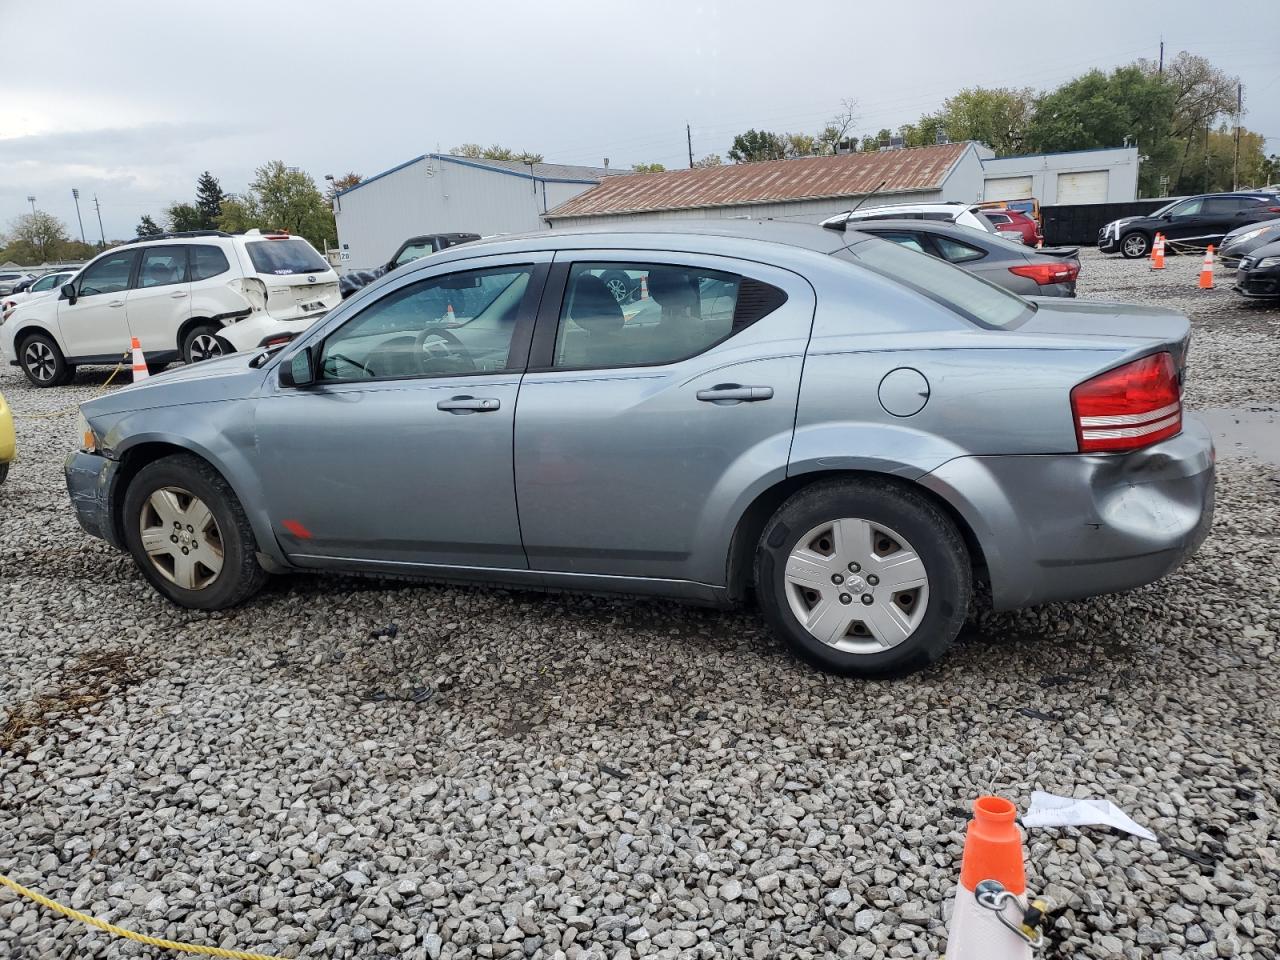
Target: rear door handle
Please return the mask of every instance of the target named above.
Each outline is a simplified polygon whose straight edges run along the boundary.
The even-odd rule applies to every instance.
[[[491,412],[500,409],[500,400],[496,398],[477,398],[469,396],[456,396],[448,400],[442,400],[437,403],[437,409],[456,414],[462,414],[474,412]]]
[[[124,306],[124,301],[119,301],[108,302],[108,306],[112,308],[118,308]]]
[[[185,292],[181,291],[176,291],[178,292],[171,293],[171,299],[179,299],[187,297],[189,295]]]
[[[773,388],[769,386],[745,386],[737,384],[721,384],[708,389],[700,390],[695,394],[699,401],[715,403],[725,405],[743,402],[754,402],[766,400],[773,397]]]

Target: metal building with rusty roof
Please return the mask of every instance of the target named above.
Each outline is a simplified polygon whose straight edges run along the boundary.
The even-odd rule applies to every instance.
[[[654,173],[610,177],[543,214],[552,227],[662,219],[757,217],[816,221],[847,209],[875,190],[871,203],[979,202],[983,195],[983,160],[992,156],[991,149],[971,141],[922,147],[750,163]]]

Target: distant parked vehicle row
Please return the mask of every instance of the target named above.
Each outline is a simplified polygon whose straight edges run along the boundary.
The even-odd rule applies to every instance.
[[[1280,217],[1280,195],[1265,191],[1249,192],[1209,194],[1176,199],[1148,215],[1120,218],[1105,225],[1098,233],[1098,248],[1105,253],[1120,253],[1127,258],[1145,257],[1151,250],[1156,232],[1177,244],[1205,248],[1210,244],[1219,245],[1225,236],[1239,227]]]
[[[14,292],[15,288],[24,282],[32,279],[32,274],[25,272],[2,272],[0,275],[0,296],[5,296]]]
[[[49,273],[35,279],[22,290],[17,290],[6,296],[0,297],[0,320],[6,319],[19,304],[33,301],[56,295],[64,284],[75,276],[76,270],[69,270]]]
[[[1044,240],[1039,224],[1030,216],[1017,210],[982,210],[982,215],[994,225],[997,234],[1027,246],[1035,247]]]
[[[37,386],[46,387],[68,383],[78,365],[115,365],[127,352],[132,338],[138,338],[149,366],[158,369],[180,358],[189,364],[227,353],[287,342],[340,302],[338,279],[330,265],[302,237],[253,230],[237,236],[216,231],[195,231],[130,242],[102,253],[61,286],[57,294],[18,304],[0,324],[0,351]]]
[[[1005,237],[983,233],[950,223],[914,220],[879,220],[856,224],[858,233],[867,233],[948,262],[1010,291],[1025,296],[1056,297],[1074,297],[1080,266],[1078,248],[1047,248],[1037,250]]]
[[[1253,249],[1248,255],[1241,258],[1235,276],[1234,290],[1241,295],[1249,298],[1280,299],[1280,239]]]
[[[1248,224],[1237,228],[1224,237],[1218,252],[1223,262],[1228,265],[1233,265],[1255,250],[1272,243],[1280,239],[1280,218]]]

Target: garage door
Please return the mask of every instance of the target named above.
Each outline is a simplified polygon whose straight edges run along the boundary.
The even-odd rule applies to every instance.
[[[1032,199],[1032,176],[1019,176],[987,179],[984,185],[984,200],[991,201]]]
[[[1060,205],[1105,203],[1107,199],[1108,178],[1109,174],[1106,170],[1074,173],[1062,173],[1058,175],[1056,203]]]

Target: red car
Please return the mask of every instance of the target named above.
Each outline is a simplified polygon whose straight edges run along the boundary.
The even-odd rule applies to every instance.
[[[992,222],[998,234],[1007,235],[1009,239],[1019,239],[1026,245],[1034,247],[1044,239],[1038,223],[1025,213],[1009,209],[981,210],[982,215]]]

